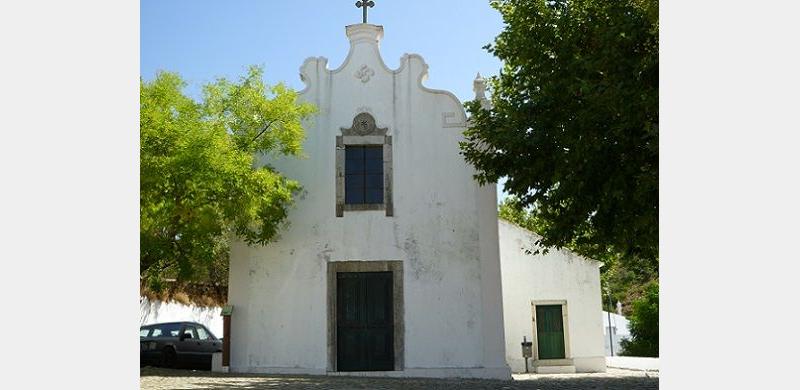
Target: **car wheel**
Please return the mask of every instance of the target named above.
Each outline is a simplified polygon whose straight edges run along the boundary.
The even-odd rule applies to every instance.
[[[162,353],[162,366],[168,368],[175,368],[177,363],[177,355],[174,349],[170,347],[166,347]]]

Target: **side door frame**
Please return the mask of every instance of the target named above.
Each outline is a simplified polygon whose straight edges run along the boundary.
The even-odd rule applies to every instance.
[[[533,361],[536,362],[549,361],[554,362],[565,362],[571,364],[572,358],[570,343],[568,308],[568,304],[567,300],[531,300],[533,345]],[[564,353],[565,357],[562,359],[542,359],[539,357],[538,344],[538,335],[536,313],[536,305],[560,305],[562,312],[562,323],[564,338]]]

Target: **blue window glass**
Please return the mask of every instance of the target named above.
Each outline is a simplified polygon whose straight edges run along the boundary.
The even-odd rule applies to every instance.
[[[363,188],[362,190],[356,191],[350,190],[346,190],[345,199],[346,204],[362,204],[366,203]]]
[[[383,175],[383,163],[382,159],[378,160],[373,160],[367,159],[365,161],[365,165],[364,169],[366,174],[376,174]]]
[[[363,175],[365,171],[365,163],[364,159],[346,159],[345,164],[345,174],[358,174]]]
[[[364,160],[364,146],[347,146],[345,151],[346,159],[349,160]]]
[[[345,147],[345,204],[378,204],[383,203],[383,146],[350,145]]]
[[[365,147],[364,152],[364,158],[368,160],[383,160],[383,151],[382,147]]]
[[[383,203],[383,198],[382,189],[378,189],[368,188],[366,190],[365,203]]]
[[[347,174],[345,180],[345,184],[346,188],[356,190],[365,188],[365,175],[361,174]]]
[[[365,187],[368,188],[379,189],[383,187],[383,182],[384,182],[382,174],[367,174],[365,177]]]

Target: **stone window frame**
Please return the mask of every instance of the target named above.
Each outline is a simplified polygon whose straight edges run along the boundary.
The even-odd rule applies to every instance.
[[[337,322],[337,273],[342,272],[392,272],[393,318],[394,371],[404,371],[404,315],[403,260],[385,260],[383,261],[331,261],[327,263],[327,298],[328,312],[327,347],[328,357],[327,372],[337,372]]]
[[[386,134],[388,128],[378,128],[373,117],[369,113],[363,112],[354,117],[352,126],[348,128],[341,127],[342,135],[336,135],[336,162],[335,166],[336,182],[336,217],[343,217],[345,211],[385,210],[385,216],[393,216],[392,177],[392,136]],[[347,145],[358,145],[383,146],[383,170],[384,178],[383,203],[377,204],[346,204],[345,199],[345,150]]]
[[[573,365],[573,360],[570,345],[568,309],[567,300],[531,300],[532,320],[533,363],[534,367],[539,366],[554,366]],[[561,359],[540,359],[538,349],[538,335],[536,323],[536,305],[561,305],[562,309],[562,317],[564,334],[565,358]]]

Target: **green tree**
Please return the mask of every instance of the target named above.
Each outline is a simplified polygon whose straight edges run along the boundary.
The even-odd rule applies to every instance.
[[[620,342],[622,349],[621,355],[628,356],[659,357],[659,286],[657,282],[653,282],[646,287],[644,295],[640,298],[633,302],[633,306],[630,318],[630,324],[631,339],[624,339]]]
[[[294,196],[302,189],[299,183],[284,176],[270,166],[257,163],[256,156],[261,155],[268,159],[281,156],[301,157],[304,132],[301,122],[316,111],[312,105],[298,102],[298,94],[282,85],[268,86],[263,83],[261,68],[251,67],[246,75],[236,82],[220,79],[203,87],[202,101],[198,102],[184,95],[185,82],[175,73],[161,72],[151,82],[140,81],[140,273],[143,289],[161,291],[167,279],[178,285],[194,283],[227,284],[229,240],[236,235],[251,245],[263,245],[274,239],[282,226]]]
[[[464,157],[478,169],[476,177],[482,184],[507,177],[504,190],[517,197],[521,207],[530,208],[537,225],[535,231],[543,237],[538,243],[545,247],[576,247],[585,250],[582,254],[605,261],[604,256],[614,256],[631,265],[629,271],[638,267],[657,268],[658,254],[658,0],[500,0],[491,3],[502,15],[506,27],[486,49],[504,62],[500,74],[488,81],[492,91],[491,110],[482,109],[479,101],[468,102],[466,106],[472,120],[461,146]]]

